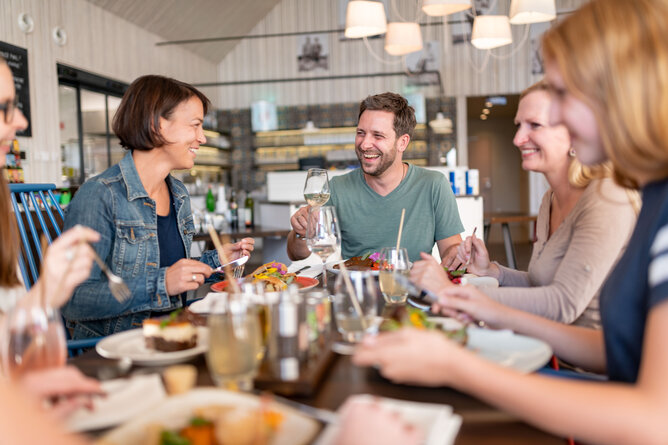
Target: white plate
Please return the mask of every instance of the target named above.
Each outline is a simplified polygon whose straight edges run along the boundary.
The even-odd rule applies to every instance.
[[[367,395],[353,395],[345,403],[377,403],[384,409],[397,414],[404,421],[413,425],[422,431],[425,438],[424,445],[446,445],[453,444],[460,427],[462,420],[460,416],[453,414],[452,407],[447,405],[412,402],[387,398],[383,398]],[[329,445],[334,444],[339,427],[335,424],[329,424],[314,445]]]
[[[170,352],[163,352],[152,350],[146,348],[142,329],[135,329],[119,333],[106,337],[96,344],[96,350],[102,357],[113,359],[118,359],[126,357],[132,360],[133,364],[148,366],[161,366],[186,361],[206,351],[208,347],[208,329],[204,327],[197,327],[198,340],[197,347],[185,350]]]
[[[549,360],[553,353],[551,347],[544,341],[515,333],[510,330],[495,330],[471,326],[467,329],[468,333],[467,349],[472,350],[482,357],[499,364],[526,373],[532,372],[544,366]],[[457,329],[457,325],[462,326],[459,322],[451,318],[439,317],[429,317],[430,321],[443,324],[449,329]]]
[[[238,407],[257,407],[260,402],[258,396],[212,388],[197,388],[185,394],[168,398],[140,417],[107,433],[102,439],[104,445],[143,445],[145,441],[146,426],[153,423],[163,425],[172,430],[178,429],[186,425],[196,408],[211,405],[228,405]],[[300,445],[310,443],[320,427],[317,421],[302,415],[293,409],[274,402],[270,408],[283,414],[284,418],[279,430],[273,438],[269,445]]]

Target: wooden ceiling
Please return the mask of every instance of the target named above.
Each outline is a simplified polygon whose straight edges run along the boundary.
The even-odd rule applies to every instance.
[[[139,0],[87,0],[91,3],[144,29],[168,41],[231,36],[243,36],[248,34],[258,22],[262,20],[267,14],[280,0]],[[220,62],[237,44],[238,40],[189,44],[183,44],[182,47],[216,63]]]

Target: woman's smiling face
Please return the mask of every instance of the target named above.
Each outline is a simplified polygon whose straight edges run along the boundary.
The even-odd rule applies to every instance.
[[[5,109],[0,111],[0,168],[5,166],[6,162],[6,156],[10,151],[17,132],[27,128],[28,123],[22,113],[18,108],[14,108],[12,113],[6,108],[13,108],[13,102],[15,98],[15,89],[12,75],[8,66],[4,63],[0,63],[0,103]]]

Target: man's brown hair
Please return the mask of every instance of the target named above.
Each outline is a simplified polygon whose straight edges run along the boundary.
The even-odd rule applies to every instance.
[[[358,117],[358,121],[364,111],[368,110],[379,111],[385,111],[392,112],[394,116],[393,128],[397,137],[407,134],[411,139],[416,125],[415,110],[410,106],[405,98],[397,94],[389,92],[376,95],[369,96],[360,103],[360,108]]]

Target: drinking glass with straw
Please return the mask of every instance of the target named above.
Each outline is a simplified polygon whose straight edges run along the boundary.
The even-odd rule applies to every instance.
[[[398,274],[408,276],[410,269],[410,263],[406,249],[400,247],[401,236],[402,232],[405,214],[405,209],[402,209],[396,247],[385,247],[381,249],[379,263],[379,283],[382,294],[388,304],[398,304],[405,303],[408,295],[407,289],[400,285],[394,277]]]

